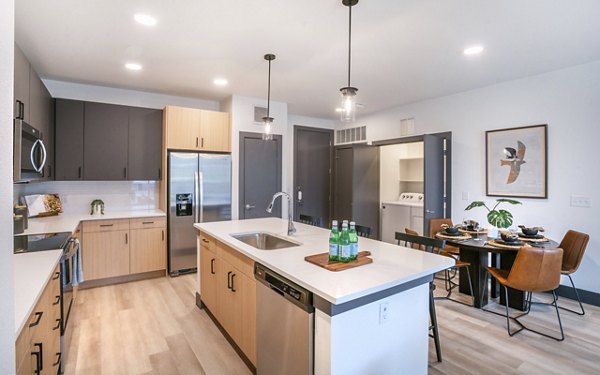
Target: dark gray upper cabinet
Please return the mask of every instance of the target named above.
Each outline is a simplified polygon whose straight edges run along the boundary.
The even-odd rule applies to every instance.
[[[129,114],[128,159],[129,170],[127,176],[129,180],[158,180],[162,178],[161,173],[162,126],[162,110],[130,107]]]
[[[104,180],[127,180],[128,136],[128,107],[99,103],[85,102],[84,143],[84,179],[93,181]]]
[[[15,43],[14,48],[14,118],[18,118],[21,116],[24,121],[29,123],[29,107],[30,73],[30,64],[29,62],[19,47]]]
[[[74,100],[56,99],[55,106],[55,179],[65,181],[82,180],[83,178],[84,117],[84,102]]]

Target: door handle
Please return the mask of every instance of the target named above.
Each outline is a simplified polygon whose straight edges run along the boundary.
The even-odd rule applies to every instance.
[[[234,273],[232,273],[231,278],[231,290],[232,292],[236,292],[234,284],[234,277],[237,275]]]
[[[214,269],[215,258],[212,258],[210,264],[211,262],[211,274],[215,274]]]
[[[232,271],[229,271],[227,275],[228,279],[228,289],[231,289],[232,288],[231,283],[231,277]]]
[[[249,210],[255,208],[255,207],[254,205],[246,204],[245,207],[246,210]]]
[[[435,211],[431,210],[427,210],[424,212],[431,214],[435,214]]]

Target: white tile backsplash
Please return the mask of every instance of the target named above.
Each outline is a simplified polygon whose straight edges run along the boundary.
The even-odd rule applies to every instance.
[[[61,198],[64,213],[83,213],[90,211],[90,203],[95,199],[100,199],[104,201],[106,211],[141,210],[158,209],[158,199],[159,185],[157,181],[52,181],[46,182],[14,185],[14,198],[15,202],[23,195],[51,193],[58,193]]]

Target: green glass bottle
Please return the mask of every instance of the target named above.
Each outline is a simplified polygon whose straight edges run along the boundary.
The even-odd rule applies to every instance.
[[[356,260],[358,256],[358,234],[357,234],[354,221],[350,221],[349,237],[351,250],[350,253],[350,259],[352,260]]]
[[[337,220],[333,220],[329,240],[329,261],[339,261],[339,240],[340,240],[338,228],[338,224]]]
[[[342,224],[342,229],[339,242],[340,246],[339,247],[339,261],[344,262],[349,262],[351,259],[351,250],[349,234],[347,222]]]

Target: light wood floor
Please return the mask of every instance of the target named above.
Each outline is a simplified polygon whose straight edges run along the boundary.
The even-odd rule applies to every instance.
[[[73,334],[65,366],[66,374],[186,374],[249,374],[249,371],[206,314],[195,306],[195,274],[173,278],[160,278],[80,291],[69,326]],[[586,315],[582,317],[561,311],[566,339],[561,343],[526,332],[510,337],[506,333],[504,318],[453,302],[438,300],[436,304],[444,361],[437,364],[432,340],[430,340],[429,374],[600,374],[600,308],[586,305]],[[545,306],[535,306],[532,315],[542,328],[554,329],[556,324],[554,311]],[[563,299],[561,303],[574,307],[574,303]]]

